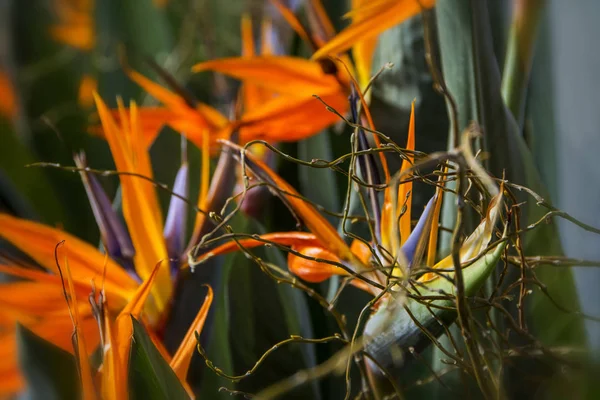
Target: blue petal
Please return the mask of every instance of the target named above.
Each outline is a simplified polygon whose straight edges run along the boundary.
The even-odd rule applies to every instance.
[[[436,195],[429,200],[414,229],[402,247],[401,250],[405,256],[409,264],[409,268],[413,266],[413,261],[420,259],[425,248],[424,244],[428,238],[429,229],[426,227],[431,226],[430,222],[435,203]]]

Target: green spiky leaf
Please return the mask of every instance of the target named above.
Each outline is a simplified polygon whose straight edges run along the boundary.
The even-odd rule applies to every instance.
[[[189,397],[176,375],[169,365],[156,348],[142,326],[136,319],[132,317],[133,329],[133,336],[129,371],[130,393],[132,399],[187,399]]]
[[[28,384],[28,398],[33,400],[74,399],[79,398],[79,379],[75,359],[73,355],[59,348],[36,335],[21,325],[17,325],[17,341],[20,368]]]

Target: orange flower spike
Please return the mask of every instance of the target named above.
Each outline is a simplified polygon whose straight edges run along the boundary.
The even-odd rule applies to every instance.
[[[437,247],[439,227],[439,219],[440,215],[443,196],[443,190],[444,182],[448,169],[446,165],[443,169],[441,174],[438,179],[438,185],[442,185],[436,189],[436,193],[437,197],[433,215],[432,220],[431,230],[429,235],[426,265],[430,266],[434,265],[437,253]]]
[[[185,384],[190,363],[193,355],[197,346],[196,333],[201,334],[202,330],[208,314],[208,312],[213,300],[213,289],[208,285],[208,291],[204,301],[195,319],[186,334],[174,356],[170,363],[171,367],[178,377],[181,382]]]
[[[123,192],[123,211],[136,253],[134,260],[136,270],[143,279],[147,279],[150,275],[153,266],[158,262],[168,263],[166,246],[163,236],[163,227],[155,191],[152,183],[136,177],[122,175],[120,179]],[[111,115],[109,110],[99,96],[95,95],[96,104],[105,134],[110,147],[117,170],[123,172],[136,172],[145,176],[152,177],[147,151],[143,143],[138,123],[135,104],[132,106],[130,123],[131,131],[129,149],[123,135],[123,131],[118,129],[114,120]],[[160,283],[154,289],[156,305],[160,311],[165,307],[172,291],[171,278],[167,268],[160,270],[158,278]]]
[[[312,59],[316,59],[323,58],[329,55],[337,54],[341,53],[350,48],[358,42],[373,38],[388,29],[421,12],[422,7],[426,9],[433,7],[435,0],[376,0],[364,4],[360,8],[352,10],[348,15],[357,16],[352,24],[342,31],[339,34],[313,54]]]
[[[413,184],[411,180],[410,182],[401,183],[398,188],[398,200],[397,208],[399,211],[406,205],[405,213],[400,217],[399,226],[401,241],[401,245],[403,245],[411,234],[411,224],[412,194]],[[406,155],[408,159],[404,159],[401,166],[401,173],[411,168],[414,162],[414,155],[411,155],[415,148],[415,129],[414,100],[411,105],[411,111],[406,149],[412,153]],[[410,175],[405,175],[402,180],[410,179]]]
[[[79,306],[77,300],[77,296],[70,269],[68,262],[68,255],[65,254],[64,264],[68,287],[67,305],[70,311],[74,329],[74,349],[82,385],[82,396],[84,400],[89,400],[96,399],[97,395],[88,358],[87,349],[85,343],[85,336],[82,331],[81,326],[81,320],[79,312]]]

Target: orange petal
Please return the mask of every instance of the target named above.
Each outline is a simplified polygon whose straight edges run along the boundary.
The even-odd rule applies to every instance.
[[[307,3],[307,7],[309,7],[309,20],[314,14],[314,24],[318,26],[319,30],[322,34],[319,39],[321,45],[326,41],[330,39],[335,36],[336,32],[334,27],[326,12],[321,0],[311,0]]]
[[[372,256],[372,252],[370,247],[364,242],[360,240],[354,239],[351,245],[351,251],[366,265],[368,265],[370,260]]]
[[[459,255],[461,264],[466,264],[480,256],[487,248],[492,238],[494,228],[502,210],[503,198],[503,187],[501,187],[499,192],[489,203],[486,216],[477,227],[462,244],[459,250]],[[449,255],[437,263],[431,268],[449,270],[454,268],[453,255]],[[440,276],[432,272],[429,272],[420,277],[419,281],[424,282]]]
[[[44,267],[58,275],[58,271],[55,261],[54,249],[59,242],[64,241],[69,251],[69,260],[74,281],[88,286],[93,279],[98,284],[104,281],[105,287],[110,291],[125,299],[129,297],[130,293],[137,287],[137,283],[115,262],[107,258],[94,247],[67,233],[41,224],[21,219],[0,213],[0,236],[27,254]],[[104,274],[106,264],[106,274]],[[62,247],[59,252],[63,251]]]
[[[94,103],[93,96],[93,92],[97,91],[98,82],[96,78],[90,75],[84,75],[81,80],[79,85],[78,94],[78,103],[83,107],[88,108],[92,107]]]
[[[113,340],[116,350],[114,356],[116,360],[115,373],[118,373],[117,381],[119,386],[126,385],[127,379],[129,358],[133,331],[132,316],[138,320],[151,291],[153,284],[159,273],[162,263],[157,263],[146,280],[139,287],[129,303],[120,313],[117,317],[116,324]]]
[[[118,317],[131,315],[137,319],[139,319],[141,313],[144,307],[144,303],[145,303],[150,293],[155,280],[159,275],[160,269],[163,264],[159,262],[155,265],[147,279],[139,286],[135,293],[132,297],[130,301],[123,309],[120,313]]]
[[[308,228],[319,240],[330,251],[338,258],[343,261],[360,270],[365,268],[360,261],[354,256],[345,242],[339,235],[334,227],[311,205],[302,199],[296,190],[260,160],[256,160],[246,152],[246,161],[251,161],[254,166],[250,166],[254,174],[261,175],[262,179],[267,178],[280,191],[288,203]]]
[[[443,196],[443,192],[442,188],[444,185],[443,181],[447,178],[446,175],[448,168],[446,165],[438,179],[438,185],[443,185],[437,188],[436,191],[437,198],[432,219],[432,224],[428,242],[427,261],[426,265],[430,266],[434,265],[436,257],[439,226],[439,217],[440,215]]]
[[[244,143],[256,139],[262,139],[271,142],[288,142],[301,140],[314,135],[340,120],[338,116],[328,110],[319,100],[311,97],[280,96],[262,105],[263,106],[245,113],[240,122],[240,142]],[[339,91],[322,96],[323,101],[344,116],[349,106],[346,95]]]
[[[53,38],[57,41],[85,51],[89,51],[93,49],[95,45],[95,37],[91,20],[91,17],[89,20],[68,24],[54,26],[50,28],[50,32]]]
[[[136,270],[143,279],[147,279],[156,263],[161,262],[168,263],[168,257],[165,242],[163,236],[163,225],[154,185],[150,182],[138,177],[121,175],[120,180],[122,189],[123,211],[136,253],[134,259]],[[95,97],[99,115],[117,170],[123,172],[134,172],[152,179],[152,171],[147,150],[143,142],[139,128],[137,110],[134,103],[130,109],[130,118],[131,132],[129,139],[125,136],[127,132],[119,129],[103,101],[96,95]],[[156,305],[160,311],[165,307],[172,292],[170,272],[166,268],[161,270],[158,277],[159,283],[154,289]],[[130,141],[128,145],[126,138]]]
[[[13,85],[9,77],[5,72],[0,70],[0,115],[10,118],[15,118],[17,111],[17,105],[16,96]]]
[[[288,265],[289,271],[306,281],[316,283],[329,279],[333,275],[348,275],[348,272],[343,269],[331,264],[308,259],[289,253],[288,256]],[[303,247],[295,249],[300,253],[308,257],[339,262],[335,255],[322,247]]]
[[[211,304],[213,299],[213,293],[212,288],[208,285],[208,291],[203,304],[198,313],[195,319],[186,334],[183,340],[170,363],[170,365],[182,383],[186,383],[187,375],[191,359],[195,351],[197,345],[196,332],[201,333]]]
[[[123,380],[123,373],[120,369],[118,350],[111,316],[104,304],[104,342],[102,368],[102,377],[101,386],[103,398],[110,399],[114,399],[127,398],[127,382]]]
[[[282,4],[280,0],[271,0],[271,2],[278,10],[293,30],[303,39],[305,43],[312,45],[314,44],[312,39],[302,24],[297,18],[292,10],[291,10],[283,4]]]
[[[21,321],[35,321],[40,317],[46,317],[52,314],[59,314],[66,315],[66,309],[64,303],[65,299],[59,278],[57,282],[41,282],[17,281],[0,285],[0,303],[2,306],[2,312],[11,314]],[[89,291],[75,285],[75,291],[80,299],[86,301]],[[34,319],[30,317],[39,317]]]
[[[16,339],[15,330],[13,329],[9,332],[3,333],[0,337],[0,396],[3,398],[14,398],[9,395],[11,394],[15,394],[23,389],[25,385],[25,382],[19,370],[17,349],[18,347]]]
[[[209,61],[198,64],[193,67],[193,72],[199,72],[210,70],[222,73],[267,89],[277,93],[293,95],[299,97],[309,97],[314,94],[321,95],[339,90],[339,84],[335,77],[324,73],[321,67],[318,63],[306,60],[298,57],[284,56],[272,56],[265,55],[253,57],[229,58]]]
[[[402,246],[411,234],[411,225],[412,193],[413,185],[411,180],[410,182],[401,183],[398,188],[398,200],[397,209],[400,211],[405,204],[406,206],[406,211],[400,218],[399,227]],[[411,105],[411,112],[409,124],[408,137],[406,146],[406,150],[414,151],[415,147],[415,127],[414,100]],[[408,160],[404,159],[401,166],[401,172],[405,171],[411,168],[414,162],[414,156],[411,154],[407,154]],[[404,175],[403,180],[409,179],[411,175]]]
[[[212,107],[200,102],[195,108],[191,108],[183,98],[154,82],[133,70],[126,70],[128,76],[139,85],[153,97],[160,101],[169,109],[171,113],[168,117],[167,121],[174,129],[185,135],[199,147],[201,146],[200,136],[197,134],[203,132],[206,128],[210,131],[221,129],[227,125],[228,119]],[[188,126],[182,126],[183,121],[187,122]]]
[[[243,13],[241,21],[241,32],[242,52],[242,56],[252,56],[255,54],[253,34],[253,30],[251,16],[247,13]]]
[[[415,15],[421,11],[421,7],[430,8],[435,4],[435,0],[387,0],[377,2],[375,6],[367,4],[364,9],[355,10],[352,15],[357,17],[352,24],[342,31],[334,38],[319,49],[311,58],[316,59],[343,52],[351,47],[357,42],[375,37],[384,31],[394,26]]]
[[[79,375],[82,383],[82,395],[83,399],[93,399],[97,398],[95,385],[93,379],[86,346],[86,339],[81,326],[81,320],[77,295],[69,266],[67,254],[64,259],[64,267],[67,280],[69,297],[67,299],[67,304],[72,313],[74,333],[75,342],[74,343],[75,349],[75,354],[79,371]]]
[[[358,80],[362,88],[365,88],[370,79],[372,67],[371,68],[373,55],[377,41],[377,37],[372,37],[356,42],[352,48],[352,53],[357,72]],[[359,10],[368,4],[377,3],[375,2],[370,2],[363,0],[353,0],[351,4],[353,10]],[[353,22],[357,22],[360,21],[361,12],[357,12],[353,14]]]
[[[160,101],[172,110],[183,109],[188,109],[190,108],[182,97],[172,92],[135,71],[127,68],[126,72],[129,77],[153,97]]]

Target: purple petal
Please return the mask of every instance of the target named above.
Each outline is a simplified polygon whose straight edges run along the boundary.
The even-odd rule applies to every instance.
[[[172,195],[171,198],[168,213],[163,234],[166,242],[168,255],[172,261],[171,264],[175,271],[178,270],[178,261],[184,251],[184,240],[186,229],[188,206],[186,202],[180,197],[187,198],[189,190],[188,177],[189,167],[186,161],[181,166],[177,174],[173,187],[173,192],[178,196]]]
[[[80,171],[80,175],[82,179],[96,222],[99,228],[102,242],[108,255],[113,259],[120,262],[126,269],[134,271],[131,261],[135,253],[135,251],[128,231],[115,211],[109,198],[95,176],[85,171]],[[76,165],[80,168],[85,168],[86,164],[85,155],[82,153],[74,157]]]
[[[431,226],[431,219],[436,197],[434,196],[429,200],[414,229],[402,247],[401,250],[405,256],[409,263],[409,267],[412,267],[414,264],[419,263],[423,255],[425,249],[425,245],[428,238],[429,229],[427,228]]]

